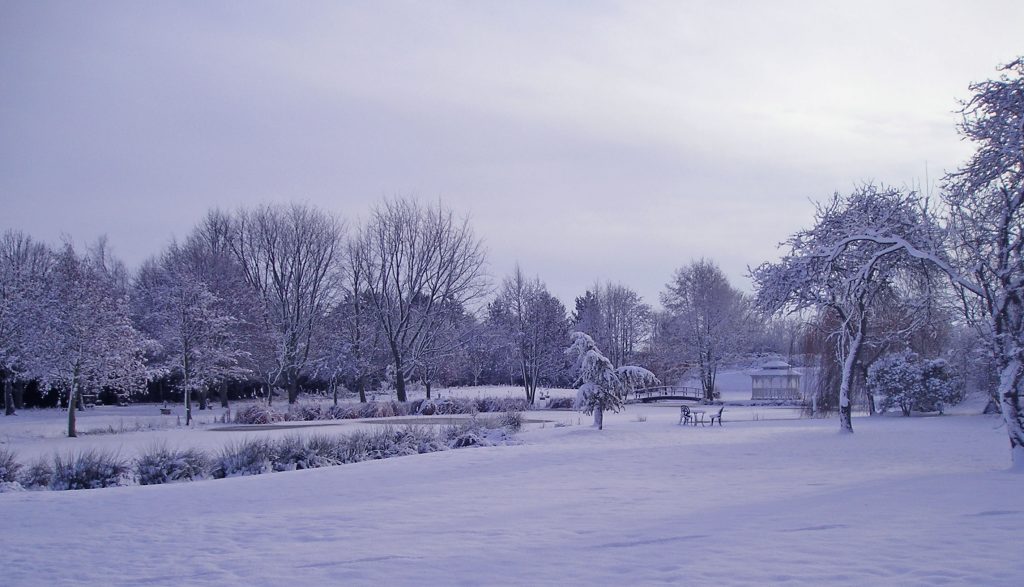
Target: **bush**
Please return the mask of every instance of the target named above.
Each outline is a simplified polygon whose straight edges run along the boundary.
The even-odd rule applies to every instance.
[[[130,466],[114,453],[96,450],[87,450],[78,453],[74,453],[63,456],[59,454],[54,455],[52,473],[49,483],[49,487],[54,490],[67,490],[90,489],[116,486],[124,484],[129,480]]]
[[[962,389],[955,374],[946,361],[941,359],[921,360],[914,353],[893,353],[883,357],[874,363],[869,370],[867,382],[872,392],[881,396],[880,408],[885,411],[898,406],[904,416],[909,416],[912,411],[943,411],[944,406],[957,403],[963,399]]]
[[[473,418],[460,423],[445,427],[441,433],[441,439],[448,448],[454,449],[475,446],[491,446],[502,443],[508,440],[509,434],[499,426],[499,422],[495,420],[490,421]]]
[[[136,476],[140,485],[151,485],[182,481],[189,481],[199,479],[204,476],[209,464],[206,454],[196,449],[173,450],[165,447],[155,447],[136,459],[135,466]]]
[[[11,483],[16,482],[18,478],[18,474],[21,469],[21,465],[16,461],[14,453],[4,448],[0,448],[0,483]]]
[[[319,404],[311,403],[304,403],[302,404],[296,404],[290,407],[285,419],[291,421],[314,421],[328,419],[334,419],[326,417],[325,410],[322,410]]]
[[[211,465],[211,477],[218,478],[261,474],[273,470],[272,459],[274,455],[274,447],[272,442],[266,439],[254,438],[225,446],[214,458]]]
[[[522,428],[524,421],[522,413],[517,411],[507,411],[499,419],[500,426],[512,432],[519,432]]]
[[[236,412],[234,421],[238,424],[269,424],[283,420],[283,417],[266,404],[262,403],[256,403],[245,407]]]
[[[21,485],[27,488],[44,489],[49,487],[51,478],[53,477],[53,468],[50,462],[44,458],[40,458],[28,466],[22,469],[19,481]]]
[[[575,397],[555,397],[549,399],[546,406],[549,409],[567,409],[571,410],[575,408]]]
[[[337,442],[329,437],[318,435],[307,439],[300,436],[290,436],[283,439],[274,445],[270,455],[273,471],[283,471],[316,468],[334,465],[341,463],[337,456]]]

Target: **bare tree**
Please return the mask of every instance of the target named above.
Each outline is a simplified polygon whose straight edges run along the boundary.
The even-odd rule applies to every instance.
[[[423,206],[411,199],[386,200],[377,206],[359,238],[360,256],[374,315],[384,335],[394,368],[398,401],[407,401],[405,382],[417,350],[430,345],[430,338],[436,335],[444,319],[443,304],[466,305],[485,294],[487,285],[483,269],[485,254],[481,242],[475,237],[467,219],[457,220],[451,210],[439,204]]]
[[[742,294],[730,285],[725,275],[713,261],[701,259],[677,270],[662,297],[662,302],[670,316],[667,326],[669,337],[680,359],[687,360],[696,366],[705,399],[713,401],[718,368],[723,360],[739,351],[749,329],[750,317],[749,304]]]
[[[246,280],[258,293],[265,307],[265,321],[276,337],[275,369],[265,375],[270,388],[282,379],[287,389],[289,404],[297,399],[299,379],[311,359],[323,333],[323,320],[337,293],[338,266],[342,259],[342,242],[343,228],[340,222],[327,213],[305,205],[291,204],[286,206],[266,206],[250,210],[240,210],[232,220],[231,249],[241,266]]]
[[[607,350],[607,356],[613,365],[622,365],[633,361],[640,348],[650,335],[652,326],[652,310],[635,291],[622,284],[608,282],[603,284],[598,282],[582,296],[576,299],[576,308],[573,318],[573,328],[588,333],[599,347]]]
[[[546,287],[539,278],[527,279],[517,264],[513,274],[504,280],[502,288],[491,308],[492,323],[498,325],[513,349],[522,379],[528,403],[534,402],[538,385],[541,379],[554,377],[565,365],[563,347],[568,331],[568,322],[564,306],[548,292]]]

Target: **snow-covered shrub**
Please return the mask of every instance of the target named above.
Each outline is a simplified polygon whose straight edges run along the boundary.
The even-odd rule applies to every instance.
[[[507,411],[500,417],[498,421],[501,427],[513,432],[519,432],[522,428],[524,420],[522,412],[516,411]]]
[[[365,431],[356,431],[344,437],[339,445],[337,455],[340,463],[354,463],[368,460],[369,433]]]
[[[413,449],[417,453],[422,454],[444,450],[446,448],[436,433],[427,427],[415,426],[410,425],[399,429],[401,442]]]
[[[135,473],[140,485],[162,484],[179,481],[188,481],[203,478],[208,466],[208,459],[205,453],[194,448],[177,450],[162,446],[151,449],[135,460]]]
[[[49,460],[44,458],[40,458],[22,469],[18,481],[24,488],[41,489],[49,488],[50,481],[53,476],[53,467]]]
[[[924,360],[921,366],[922,379],[921,384],[921,396],[917,401],[918,409],[922,411],[936,411],[943,413],[945,406],[954,405],[963,400],[964,394],[962,383],[954,369],[944,359]]]
[[[0,448],[0,483],[12,483],[17,481],[18,476],[21,466],[16,459],[14,453],[4,448]]]
[[[323,415],[325,419],[335,420],[348,419],[355,419],[359,417],[359,411],[357,405],[342,403],[337,405],[332,405],[323,410]]]
[[[368,438],[366,447],[368,459],[380,459],[417,454],[419,447],[414,444],[414,438],[402,429],[385,426],[371,433]]]
[[[334,465],[340,462],[337,458],[337,445],[331,438],[324,436],[316,436],[308,438],[296,435],[285,437],[273,445],[271,460],[273,471],[283,471],[316,468]]]
[[[284,420],[283,416],[275,411],[269,405],[262,403],[256,403],[247,406],[237,411],[234,420],[236,424],[268,424]]]
[[[498,397],[488,397],[486,398],[480,398],[476,403],[476,411],[484,413],[511,412],[521,412],[530,409],[530,403],[524,398]]]
[[[869,370],[867,383],[872,392],[881,397],[881,409],[888,410],[898,406],[904,416],[909,416],[912,411],[943,411],[944,406],[954,404],[962,400],[962,391],[955,374],[946,361],[941,359],[921,360],[913,353],[906,352],[889,354],[876,361]]]
[[[458,405],[453,398],[446,398],[435,402],[435,409],[434,413],[437,415],[449,415],[462,413],[463,408]]]
[[[127,463],[114,453],[92,449],[66,455],[54,454],[53,465],[49,486],[52,490],[67,490],[90,489],[122,485],[128,482],[131,469]]]
[[[261,474],[272,470],[272,458],[274,454],[274,447],[272,442],[266,439],[254,438],[224,446],[212,460],[211,467],[211,476],[215,478]]]
[[[549,399],[546,405],[546,409],[574,409],[575,401],[575,397],[554,397]]]
[[[441,438],[447,447],[455,449],[476,446],[491,446],[505,442],[509,438],[510,434],[500,427],[496,420],[486,420],[474,418],[444,428],[441,433]]]
[[[434,400],[424,400],[418,407],[416,413],[420,415],[428,416],[433,415],[437,413],[437,409]]]
[[[315,403],[303,403],[293,405],[290,407],[285,420],[294,421],[314,421],[328,419],[332,419],[327,417],[324,410],[322,410],[320,405]]]
[[[373,418],[392,417],[396,415],[391,402],[368,402],[367,404],[362,404],[359,410],[359,418]]]

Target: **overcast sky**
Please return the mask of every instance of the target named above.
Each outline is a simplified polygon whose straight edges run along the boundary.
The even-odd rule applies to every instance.
[[[289,200],[309,202],[356,223],[381,196],[408,195],[440,200],[468,215],[489,249],[490,273],[501,278],[518,262],[528,273],[540,276],[567,304],[597,279],[624,282],[653,303],[676,267],[703,256],[715,259],[737,287],[749,290],[746,267],[777,257],[776,244],[811,221],[811,201],[870,179],[900,186],[936,178],[962,161],[970,149],[955,135],[957,101],[969,96],[967,84],[995,76],[995,66],[1023,53],[1024,2],[508,2],[56,2],[0,0],[0,228],[17,228],[55,244],[64,233],[81,242],[107,233],[116,253],[133,266],[183,235],[210,209]]]

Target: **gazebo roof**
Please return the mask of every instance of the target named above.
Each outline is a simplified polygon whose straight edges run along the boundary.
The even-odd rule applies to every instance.
[[[795,369],[788,363],[784,361],[775,359],[766,362],[758,369],[753,370],[748,373],[751,376],[770,376],[793,375],[799,376],[802,375],[801,371]]]

